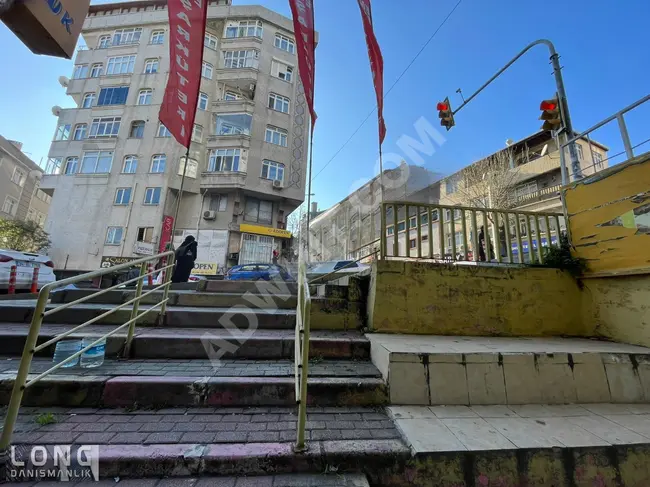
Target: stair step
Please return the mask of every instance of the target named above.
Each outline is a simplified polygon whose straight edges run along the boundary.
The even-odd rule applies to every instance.
[[[134,405],[213,406],[287,406],[295,404],[294,364],[292,360],[223,360],[213,363],[209,360],[106,360],[101,367],[90,369],[59,369],[27,389],[22,404],[38,406],[98,406],[129,407]],[[308,398],[309,404],[355,406],[382,405],[386,403],[385,387],[378,371],[371,363],[341,360],[333,361],[315,361],[310,364]],[[7,404],[18,367],[19,358],[0,358],[0,404]],[[51,360],[37,357],[32,362],[30,378],[52,366]]]
[[[434,405],[509,405],[545,403],[549,404],[650,402],[650,348],[594,340],[563,338],[514,338],[394,335],[369,334],[372,360],[388,383],[391,404]]]
[[[294,355],[295,334],[294,330],[255,330],[251,335],[245,330],[226,330],[198,328],[176,328],[172,327],[158,328],[136,327],[131,353],[131,358],[150,359],[208,359],[206,347],[219,346],[229,351],[223,359],[241,358],[246,359],[292,359]],[[348,359],[367,360],[370,355],[370,342],[359,332],[343,332],[313,331],[310,337],[310,356],[325,359]],[[0,355],[21,356],[29,327],[27,323],[7,324],[0,325]],[[128,330],[122,330],[107,339],[106,356],[114,359],[122,352]],[[77,325],[44,324],[41,328],[38,343],[43,343],[62,333],[73,328]],[[100,337],[109,331],[105,325],[90,325],[70,335],[69,338]],[[37,353],[42,357],[53,357],[54,345]]]
[[[248,292],[255,293],[272,294],[276,293],[281,294],[285,294],[289,293],[293,294],[297,294],[297,283],[292,282],[240,281],[225,281],[207,280],[198,282],[197,290],[201,292],[218,293],[237,293],[242,294]]]

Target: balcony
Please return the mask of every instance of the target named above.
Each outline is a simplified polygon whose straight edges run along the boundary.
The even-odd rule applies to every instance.
[[[254,100],[243,98],[238,100],[217,100],[212,103],[213,109],[219,113],[247,113],[254,114],[255,104]]]
[[[215,69],[215,79],[219,82],[226,82],[230,83],[233,82],[237,83],[242,82],[248,82],[253,84],[257,83],[259,73],[259,69],[256,67],[228,68],[222,67]]]
[[[517,166],[517,180],[522,181],[527,180],[539,175],[560,169],[560,157],[559,152],[553,152],[552,154],[543,156],[521,165]]]
[[[239,171],[224,171],[220,172],[202,172],[200,185],[202,189],[221,189],[242,188],[245,186],[246,182],[247,173]]]
[[[525,195],[521,195],[516,197],[516,205],[519,206],[526,205],[546,200],[557,198],[560,196],[561,185],[557,185],[549,187],[543,188]]]

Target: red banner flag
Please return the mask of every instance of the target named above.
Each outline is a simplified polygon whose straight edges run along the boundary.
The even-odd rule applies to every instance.
[[[386,134],[386,128],[383,116],[383,59],[381,51],[373,29],[371,6],[371,0],[357,0],[361,11],[366,38],[371,68],[376,94],[378,111],[379,133],[380,146],[383,142]]]
[[[199,96],[205,31],[206,25],[208,0],[168,0],[168,6],[170,30],[170,71],[163,102],[160,110],[159,119],[171,133],[179,143],[189,149]]]
[[[174,225],[174,217],[165,215],[163,219],[161,232],[159,246],[159,253],[165,253],[167,244],[172,242],[173,237],[172,233]]]
[[[289,0],[290,5],[292,12],[297,48],[298,62],[300,74],[312,120],[312,132],[317,118],[314,108],[315,55],[315,33],[313,0]]]

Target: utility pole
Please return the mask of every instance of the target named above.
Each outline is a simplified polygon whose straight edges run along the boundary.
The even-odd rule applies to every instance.
[[[574,135],[567,97],[559,60],[559,56],[552,42],[546,39],[541,39],[531,43],[527,46],[483,85],[452,113],[454,116],[473,99],[504,72],[522,56],[532,48],[538,45],[545,45],[549,49],[551,62],[555,79],[557,92],[564,125],[564,134],[565,140],[571,139]],[[569,149],[573,178],[580,179],[584,178],[580,165],[574,143],[569,145]],[[565,167],[562,167],[563,185],[569,182]]]

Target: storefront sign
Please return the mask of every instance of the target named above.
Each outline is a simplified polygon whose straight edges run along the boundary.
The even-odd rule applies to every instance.
[[[244,233],[249,233],[261,235],[266,235],[275,237],[280,238],[291,238],[292,234],[290,231],[279,229],[247,224],[240,224],[240,231]]]
[[[194,267],[192,273],[194,275],[216,275],[218,271],[218,263],[195,262]]]
[[[90,0],[24,0],[14,2],[13,6],[4,14],[0,18],[32,52],[71,59],[74,53],[78,38],[89,9]]]
[[[128,257],[106,256],[102,256],[100,266],[100,268],[105,269],[135,261],[139,259],[138,257]]]
[[[149,256],[154,254],[154,245],[153,243],[143,242],[136,242],[134,246],[134,254]]]

